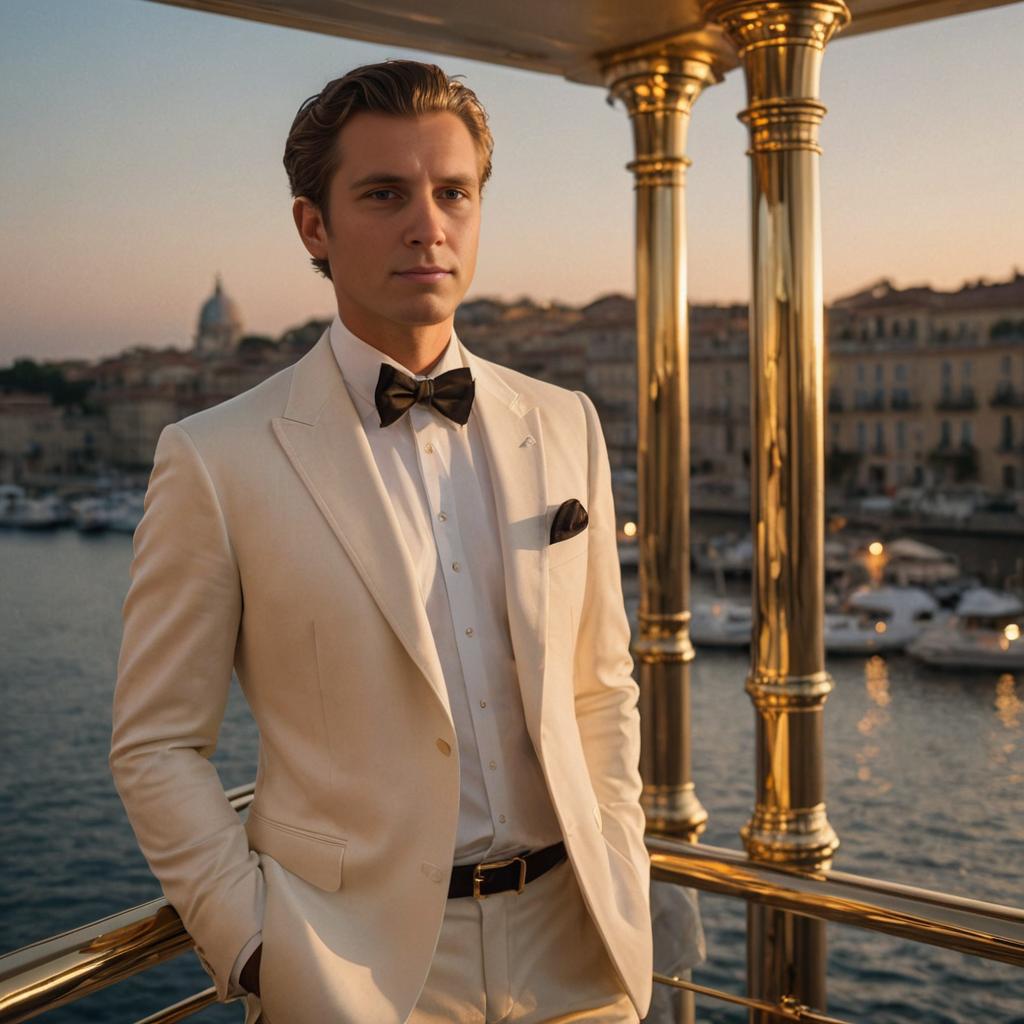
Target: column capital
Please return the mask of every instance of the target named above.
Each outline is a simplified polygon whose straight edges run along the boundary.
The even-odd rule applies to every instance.
[[[818,100],[820,70],[825,47],[834,34],[850,23],[850,13],[843,0],[703,0],[704,16],[717,22],[736,48],[745,70],[749,106],[737,116],[749,127],[751,143],[748,155],[786,150],[806,150],[819,154],[818,129],[828,109]]]
[[[609,91],[609,102],[616,98],[622,101],[630,115],[657,113],[682,113],[688,115],[694,103],[706,86],[720,82],[723,76],[712,56],[701,47],[691,56],[681,52],[637,54],[620,58],[603,66],[604,79]]]
[[[704,88],[723,80],[719,62],[706,46],[695,46],[688,50],[681,48],[619,55],[603,65],[605,81],[609,89],[608,103],[617,98],[622,101],[633,123],[636,158],[626,166],[633,172],[637,186],[683,186],[686,168],[692,163],[685,154],[685,144],[691,108]]]
[[[759,47],[803,45],[823,50],[832,36],[848,24],[851,18],[847,5],[841,0],[734,0],[702,0],[702,10],[707,19],[720,25],[735,45],[742,61],[751,49]]]

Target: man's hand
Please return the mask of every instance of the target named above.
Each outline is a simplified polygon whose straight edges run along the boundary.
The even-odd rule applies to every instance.
[[[260,996],[260,987],[259,980],[262,949],[262,943],[260,943],[248,960],[240,973],[239,982],[243,988],[255,995]]]

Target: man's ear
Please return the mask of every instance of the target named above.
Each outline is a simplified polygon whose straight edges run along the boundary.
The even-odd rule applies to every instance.
[[[326,232],[326,226],[323,220],[320,209],[305,196],[295,197],[292,210],[294,219],[300,238],[307,250],[313,258],[327,259]]]

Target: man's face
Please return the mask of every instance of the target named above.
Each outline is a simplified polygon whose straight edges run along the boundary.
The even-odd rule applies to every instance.
[[[408,118],[361,111],[344,125],[336,142],[342,157],[330,186],[328,231],[320,233],[330,265],[341,316],[354,332],[370,340],[377,331],[444,323],[451,318],[469,286],[475,270],[480,224],[480,158],[468,129],[457,115],[445,111]]]

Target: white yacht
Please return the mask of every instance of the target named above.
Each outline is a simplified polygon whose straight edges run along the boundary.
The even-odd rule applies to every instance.
[[[854,591],[845,603],[846,611],[825,614],[825,650],[832,655],[866,655],[883,652],[901,651],[924,630],[934,624],[940,614],[939,604],[930,594],[916,587],[883,586],[879,587],[866,586]]]
[[[740,648],[749,646],[752,632],[752,611],[750,602],[724,598],[696,601],[693,607],[690,626],[690,637],[695,646]]]
[[[16,504],[12,512],[8,525],[13,525],[23,529],[40,530],[51,529],[65,525],[72,521],[71,510],[63,499],[55,495],[47,495],[36,498],[22,498]]]
[[[901,586],[929,586],[954,579],[961,574],[957,556],[909,538],[900,538],[884,544],[884,571],[886,579]]]
[[[926,631],[907,648],[907,653],[930,666],[951,669],[990,669],[1009,672],[1024,670],[1024,603],[1013,594],[986,588],[975,588],[965,592],[960,599],[954,616],[942,625]]]
[[[76,529],[83,533],[94,533],[106,531],[109,525],[112,508],[109,498],[95,495],[82,498],[72,504]]]
[[[126,491],[111,495],[111,507],[108,514],[108,524],[110,529],[119,532],[133,533],[141,520],[144,510],[144,493]]]

